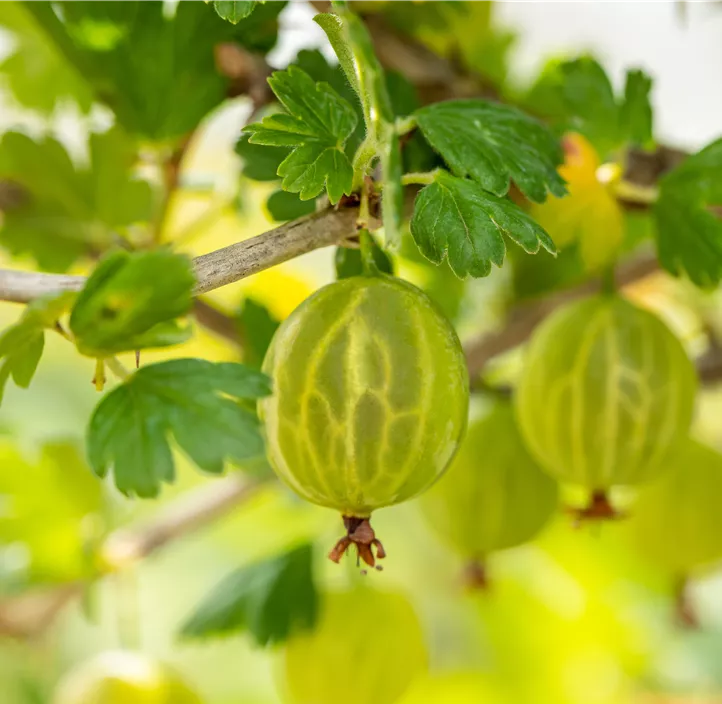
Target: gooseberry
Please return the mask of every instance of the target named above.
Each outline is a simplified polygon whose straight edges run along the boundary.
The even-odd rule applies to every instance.
[[[665,462],[667,469],[659,478],[640,491],[630,526],[636,543],[642,552],[658,565],[681,577],[722,560],[722,533],[720,522],[719,498],[722,494],[722,455],[711,448],[688,438]]]
[[[385,554],[368,521],[373,510],[405,501],[424,491],[443,473],[459,446],[466,424],[468,408],[468,375],[460,344],[452,326],[423,292],[398,278],[381,275],[348,278],[322,288],[306,300],[278,328],[262,368],[274,379],[274,394],[260,402],[259,411],[265,427],[269,460],[280,478],[306,500],[341,512],[348,533],[331,552],[330,558],[336,562],[355,543],[360,557],[371,566]]]
[[[177,673],[163,664],[141,654],[127,651],[111,651],[102,653],[73,670],[59,683],[53,704],[201,704],[201,700],[180,677]]]
[[[516,394],[518,420],[528,447],[544,468],[560,480],[585,487],[592,492],[592,503],[582,515],[589,517],[609,517],[615,514],[606,497],[606,490],[615,485],[634,485],[653,477],[672,448],[685,437],[692,416],[696,386],[695,371],[678,338],[654,315],[635,306],[616,295],[602,295],[568,305],[552,314],[538,329],[531,340]]]
[[[498,401],[484,416],[471,423],[459,451],[446,474],[420,501],[432,527],[470,562],[467,573],[472,585],[485,586],[483,563],[489,553],[518,545],[531,539],[552,516],[557,506],[558,494],[556,482],[539,468],[526,449],[521,438],[510,401]]]
[[[402,594],[383,592],[361,586],[351,591],[326,593],[323,598],[321,615],[315,630],[294,635],[286,644],[283,654],[283,666],[289,699],[296,704],[394,704],[406,690],[414,679],[425,671],[428,662],[422,630],[413,608]]]

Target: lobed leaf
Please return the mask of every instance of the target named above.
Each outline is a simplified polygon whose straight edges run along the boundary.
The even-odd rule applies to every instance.
[[[47,36],[23,2],[0,2],[0,27],[13,35],[11,46],[0,62],[0,69],[15,100],[24,107],[50,115],[56,107],[66,101],[71,101],[85,114],[89,113],[93,100],[91,89],[84,78]]]
[[[137,145],[119,127],[102,134],[92,134],[90,138],[90,161],[87,167],[76,166],[62,145],[50,137],[37,141],[23,134],[7,131],[0,142],[0,178],[20,187],[18,202],[5,210],[0,230],[0,241],[15,255],[30,253],[42,269],[65,270],[80,256],[109,246],[119,231],[150,218],[152,207],[152,190],[148,183],[137,178],[133,170],[137,152]]]
[[[250,633],[258,645],[263,646],[282,642],[295,632],[313,628],[317,619],[318,597],[312,574],[312,547],[305,544],[279,556],[241,568],[225,577],[198,606],[182,628],[181,634],[190,638],[215,637],[245,631]]]
[[[45,330],[55,326],[59,317],[69,308],[76,295],[72,292],[66,292],[53,296],[48,296],[37,299],[28,304],[22,315],[16,324],[6,329],[0,336],[0,358],[2,362],[0,369],[0,404],[3,397],[6,383],[11,376],[16,385],[22,388],[28,388],[34,375],[43,352]]]
[[[653,140],[653,120],[652,107],[650,101],[650,94],[652,86],[652,79],[641,70],[628,70],[626,76],[624,98],[620,108],[620,130],[628,139],[631,143],[643,146],[647,145]]]
[[[556,252],[555,244],[539,224],[512,202],[492,195],[471,180],[455,177],[443,171],[438,173],[433,183],[422,189],[416,198],[411,225],[411,233],[421,252],[431,261],[438,264],[447,259],[451,268],[457,276],[485,277],[490,273],[492,263],[501,267],[506,251],[504,234],[528,252],[537,252],[540,246],[550,252]]]
[[[276,42],[278,25],[277,16],[286,3],[271,2],[261,5],[242,22],[236,25],[223,21],[201,2],[180,2],[170,14],[162,3],[139,0],[126,0],[122,2],[93,2],[68,4],[62,13],[56,13],[51,2],[35,2],[26,6],[49,43],[54,45],[87,82],[95,100],[109,106],[115,114],[117,123],[130,133],[155,141],[176,140],[196,128],[201,119],[226,98],[230,79],[220,73],[216,65],[216,48],[226,42],[237,43],[251,51],[266,53]]]
[[[449,101],[433,104],[416,111],[418,126],[429,143],[443,158],[457,176],[473,178],[486,190],[498,196],[506,195],[512,179],[523,194],[533,201],[542,203],[549,192],[558,197],[565,195],[564,181],[556,171],[563,158],[559,142],[544,125],[517,109],[487,101],[470,99]]]
[[[722,224],[719,209],[722,204],[722,139],[718,139],[688,159],[661,179],[658,199],[653,211],[657,226],[657,242],[659,259],[664,268],[676,276],[686,273],[695,285],[702,287],[716,286],[722,279]]]
[[[263,374],[236,363],[213,363],[199,359],[177,359],[143,367],[102,399],[94,411],[88,428],[87,449],[91,467],[102,478],[112,469],[116,486],[123,494],[153,497],[159,493],[162,483],[171,483],[175,478],[174,463],[169,442],[170,436],[201,470],[220,475],[226,461],[241,462],[257,458],[263,454],[263,443],[255,415],[241,404],[242,400],[255,399],[270,394],[270,380]]]
[[[267,116],[262,122],[249,125],[243,130],[250,135],[248,143],[278,147],[290,147],[292,152],[278,165],[277,174],[283,177],[282,185],[285,190],[299,194],[302,200],[314,199],[326,188],[331,203],[337,203],[343,194],[350,194],[354,170],[344,151],[344,145],[356,128],[357,118],[354,108],[327,84],[314,82],[311,77],[298,67],[291,66],[285,71],[275,72],[269,81],[274,92],[288,112]]]
[[[609,78],[601,64],[592,57],[583,56],[573,60],[551,62],[544,70],[527,97],[526,103],[536,112],[544,116],[561,130],[579,132],[591,141],[604,159],[612,152],[628,143],[645,144],[652,139],[652,112],[649,96],[652,81],[650,77],[640,70],[631,70],[627,72],[624,96],[616,96]]]

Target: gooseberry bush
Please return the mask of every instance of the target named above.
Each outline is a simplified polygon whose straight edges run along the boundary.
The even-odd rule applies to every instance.
[[[521,564],[527,589],[566,545],[564,571],[581,572],[590,522],[612,538],[641,581],[658,578],[685,625],[698,622],[686,583],[722,561],[722,462],[703,402],[722,371],[714,293],[722,277],[722,138],[690,155],[656,141],[650,75],[632,66],[618,90],[595,57],[552,59],[529,86],[507,79],[513,36],[497,27],[490,3],[341,2],[304,4],[308,35],[316,32],[323,49],[303,49],[280,62],[286,2],[4,2],[0,14],[9,47],[0,62],[1,85],[18,117],[0,115],[0,290],[4,329],[0,337],[0,634],[27,644],[45,638],[84,603],[87,623],[104,621],[99,596],[113,583],[118,635],[79,667],[63,654],[61,666],[10,678],[2,702],[76,704],[228,702],[209,673],[199,688],[143,648],[136,576],[153,553],[201,527],[238,519],[218,576],[194,591],[166,638],[180,648],[223,648],[213,640],[242,634],[257,647],[272,649],[279,696],[296,704],[500,701],[591,701],[562,689],[539,694],[543,676],[518,678],[462,655],[455,676],[437,673],[446,653],[462,649],[444,610],[433,613],[445,628],[431,629],[420,605],[473,593],[474,617],[495,631],[485,604],[514,592],[509,575]],[[332,247],[334,280],[309,288],[275,266]],[[230,185],[197,167],[205,148],[216,139],[233,151]],[[528,631],[502,605],[497,628],[524,640]],[[498,647],[512,661],[540,659],[532,648]],[[84,377],[94,399],[70,391],[65,374]],[[195,579],[204,575],[202,558],[185,569]],[[259,219],[274,223],[254,235]]]

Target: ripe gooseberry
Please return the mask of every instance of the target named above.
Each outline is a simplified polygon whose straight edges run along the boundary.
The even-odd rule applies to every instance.
[[[555,312],[541,325],[531,340],[516,394],[518,420],[529,449],[547,471],[560,480],[585,487],[592,492],[592,503],[581,515],[592,519],[615,516],[605,492],[614,485],[634,485],[653,477],[672,448],[685,437],[691,420],[697,383],[695,371],[680,342],[660,319],[615,295],[603,295],[571,304]]]
[[[414,679],[427,669],[427,657],[422,630],[413,608],[402,595],[360,586],[351,591],[326,593],[323,597],[322,610],[318,624],[312,632],[299,633],[287,641],[283,653],[285,684],[290,700],[296,704],[394,704]]]
[[[485,587],[484,561],[491,552],[515,546],[531,539],[553,515],[558,501],[557,483],[539,468],[526,449],[521,438],[510,401],[498,401],[485,415],[470,424],[460,449],[443,478],[420,500],[430,524],[470,562],[466,574],[472,586]]]
[[[268,458],[280,478],[306,500],[341,512],[347,531],[328,557],[337,562],[351,545],[356,544],[359,555],[370,567],[385,554],[368,521],[373,510],[405,501],[424,491],[443,473],[458,447],[466,425],[468,406],[468,375],[460,344],[452,326],[424,293],[410,284],[392,277],[379,275],[348,278],[322,288],[297,308],[278,329],[262,367],[274,380],[274,394],[260,402],[259,411],[266,430]]]
[[[73,670],[60,682],[52,704],[157,704],[201,704],[201,700],[173,670],[162,664],[141,654],[127,651],[111,651],[102,653]]]

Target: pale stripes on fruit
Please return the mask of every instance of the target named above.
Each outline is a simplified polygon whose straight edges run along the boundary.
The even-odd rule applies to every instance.
[[[557,507],[558,495],[556,482],[540,469],[524,447],[509,401],[499,401],[480,418],[471,423],[459,452],[445,475],[420,501],[431,526],[467,559],[482,560],[491,552],[515,546],[533,538],[550,519]]]
[[[719,504],[722,493],[722,455],[715,450],[692,440],[687,440],[664,461],[664,470],[658,479],[642,490],[633,511],[630,527],[641,551],[655,563],[670,570],[677,577],[684,576],[698,569],[712,566],[722,560],[722,537]]]
[[[321,289],[304,302],[278,329],[263,368],[274,379],[274,393],[258,406],[266,429],[269,460],[281,479],[307,500],[341,511],[346,516],[366,517],[375,509],[403,501],[422,492],[442,474],[455,453],[465,428],[468,406],[468,376],[460,344],[453,328],[423,292],[403,281],[385,276],[347,278]]]
[[[517,392],[517,413],[521,429],[531,451],[548,471],[559,479],[602,492],[614,485],[636,484],[653,476],[672,447],[685,436],[691,420],[697,383],[695,371],[679,340],[657,317],[616,296],[600,296],[572,304],[556,312],[542,324],[530,343]]]

